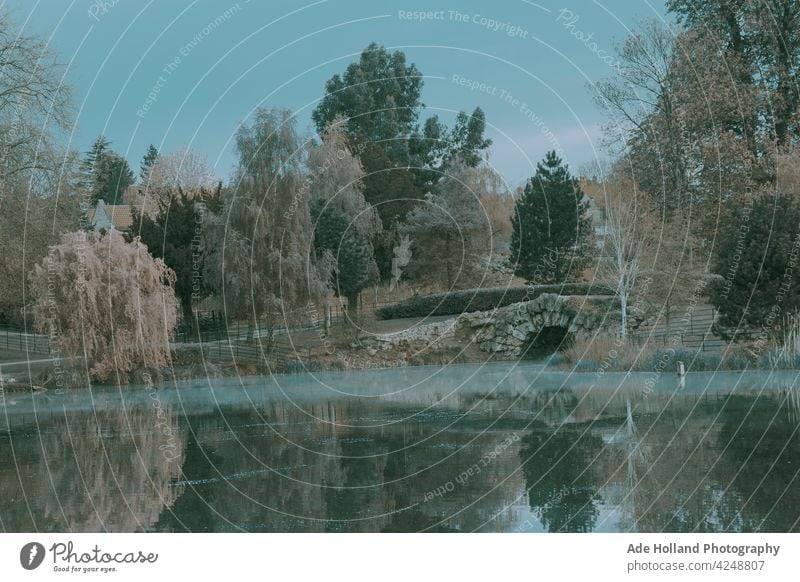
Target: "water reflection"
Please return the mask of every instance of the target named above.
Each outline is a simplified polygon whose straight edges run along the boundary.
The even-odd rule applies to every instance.
[[[98,394],[7,406],[0,430],[0,524],[4,531],[317,531],[340,532],[407,531],[799,531],[800,514],[800,445],[797,392],[791,379],[768,378],[757,384],[735,381],[712,384],[702,379],[683,387],[674,384],[645,394],[636,378],[593,387],[580,379],[549,379],[495,366],[481,370],[464,366],[430,380],[401,377],[411,389],[380,392],[370,379],[347,375],[341,384],[353,387],[349,394],[308,387],[309,379],[293,379],[277,390],[264,380],[245,387],[202,387],[159,391],[159,408],[139,396],[126,396],[122,408],[117,396]]]
[[[161,414],[152,407],[134,410],[76,415],[54,415],[43,422],[15,429],[0,439],[0,487],[4,495],[0,505],[0,522],[5,531],[65,531],[82,532],[113,531],[124,532],[141,530],[155,523],[163,507],[172,505],[182,493],[169,485],[179,476],[183,463],[183,436],[178,432],[175,412],[168,409],[168,418],[175,434],[169,434],[161,420]]]

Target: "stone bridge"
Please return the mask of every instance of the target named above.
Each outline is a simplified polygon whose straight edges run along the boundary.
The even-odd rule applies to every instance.
[[[600,328],[615,330],[619,327],[621,314],[618,300],[612,296],[567,296],[555,294],[542,294],[534,300],[512,304],[492,311],[467,313],[446,321],[419,325],[401,332],[379,335],[372,338],[385,348],[422,343],[430,344],[444,343],[450,340],[459,340],[476,344],[484,351],[511,358],[518,358],[533,339],[550,331],[555,331],[563,338],[569,334],[574,337],[593,334]]]
[[[565,296],[554,294],[543,294],[531,301],[518,303],[490,312],[462,314],[459,318],[459,323],[462,328],[468,327],[472,330],[471,341],[479,345],[483,351],[515,357],[519,357],[526,346],[537,336],[546,334],[547,330],[557,330],[563,339],[568,333],[573,336],[590,335],[602,327],[616,329],[620,323],[619,303],[611,296]]]

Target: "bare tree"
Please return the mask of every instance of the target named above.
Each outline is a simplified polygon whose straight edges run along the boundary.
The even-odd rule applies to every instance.
[[[8,182],[20,174],[42,169],[53,170],[48,155],[39,155],[55,144],[52,131],[68,127],[71,119],[70,91],[62,82],[61,66],[45,42],[34,36],[27,35],[19,31],[7,12],[1,11],[0,16],[0,190],[4,189]]]
[[[187,147],[182,147],[174,152],[165,154],[158,154],[152,166],[149,170],[143,187],[152,192],[169,191],[175,191],[179,188],[190,195],[198,193],[203,189],[213,188],[218,182],[211,167],[210,167],[206,156]]]
[[[658,234],[657,223],[650,201],[638,191],[636,184],[626,176],[616,173],[606,185],[605,194],[601,201],[605,220],[605,234],[598,270],[598,277],[606,284],[616,290],[621,306],[622,317],[620,330],[622,337],[628,334],[628,313],[631,298],[636,288],[645,265],[646,254],[657,241]]]
[[[681,116],[676,77],[673,66],[675,59],[675,32],[653,18],[644,22],[618,49],[619,64],[616,78],[596,83],[597,102],[608,111],[611,118],[606,130],[611,143],[633,158],[637,181],[671,213],[686,207],[688,195],[688,170],[684,139],[684,121]]]

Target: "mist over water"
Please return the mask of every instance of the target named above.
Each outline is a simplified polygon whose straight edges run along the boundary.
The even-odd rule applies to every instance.
[[[676,377],[660,378],[653,391],[643,390],[647,374],[574,375],[546,372],[538,365],[491,364],[203,381],[147,390],[96,389],[63,395],[7,395],[0,420],[0,524],[4,531],[258,531],[262,532],[497,531],[787,532],[800,530],[800,404],[795,374],[690,374],[682,385]]]

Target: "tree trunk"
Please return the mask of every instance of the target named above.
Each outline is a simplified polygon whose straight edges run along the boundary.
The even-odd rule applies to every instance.
[[[355,293],[347,296],[347,310],[350,315],[355,314],[358,310],[358,302],[359,294]]]
[[[255,314],[251,311],[248,318],[248,324],[247,341],[252,343],[257,327],[257,321],[255,317]],[[237,340],[239,339],[237,336]]]
[[[667,336],[671,340],[671,313],[670,296],[668,295],[665,301],[665,316]]]
[[[622,337],[627,337],[627,314],[628,294],[627,290],[623,290],[620,292],[621,312],[621,333]]]
[[[189,341],[200,341],[197,336],[198,334],[198,328],[197,321],[192,309],[191,297],[186,298],[182,298],[181,303],[183,324],[186,336]]]

